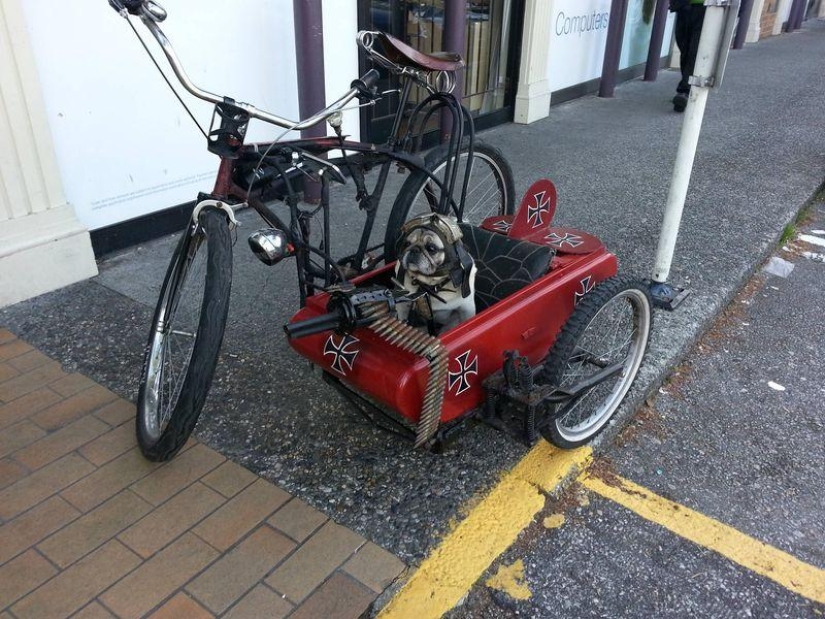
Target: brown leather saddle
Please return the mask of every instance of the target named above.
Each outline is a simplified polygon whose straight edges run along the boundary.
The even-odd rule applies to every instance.
[[[390,35],[382,32],[377,35],[388,59],[399,65],[430,72],[440,71],[451,72],[456,71],[464,66],[464,62],[460,54],[452,52],[438,52],[431,54],[421,52]]]

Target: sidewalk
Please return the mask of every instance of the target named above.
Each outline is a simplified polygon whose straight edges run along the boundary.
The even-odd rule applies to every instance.
[[[235,590],[234,601],[251,590],[258,596],[305,604],[345,581],[364,595],[342,605],[356,614],[402,566],[369,544],[354,554],[386,578],[371,581],[346,562],[366,538],[410,566],[421,562],[471,503],[523,457],[526,449],[485,426],[461,436],[453,450],[440,457],[411,451],[408,445],[362,423],[289,349],[279,328],[297,308],[292,265],[267,269],[247,252],[242,238],[258,227],[246,212],[236,246],[230,319],[215,380],[196,432],[198,441],[176,460],[156,472],[125,446],[118,457],[136,464],[122,467],[135,476],[96,503],[73,504],[75,478],[99,475],[68,427],[47,436],[43,409],[18,412],[2,432],[1,480],[25,477],[0,492],[1,511],[14,488],[35,488],[14,516],[0,511],[0,518],[24,518],[48,502],[66,503],[73,519],[121,492],[151,513],[167,504],[153,497],[173,497],[193,487],[230,506],[238,498],[205,481],[221,465],[283,497],[255,512],[242,536],[220,548],[201,535],[201,525],[189,524],[177,534],[208,554],[231,550],[223,558],[210,554],[210,567],[190,568],[190,579],[176,583],[165,574],[140,593],[162,605],[178,590],[216,615],[233,605],[213,602],[195,583],[247,543],[249,533],[277,539],[288,547],[241,584],[235,585],[236,568],[220,585]],[[783,228],[825,180],[825,79],[825,22],[808,22],[801,32],[768,39],[732,53],[723,89],[711,93],[671,276],[672,283],[690,288],[693,293],[676,313],[656,312],[650,355],[625,407],[595,446],[607,445],[632,411],[664,379],[777,242]],[[553,108],[549,118],[529,126],[505,125],[479,136],[501,148],[513,164],[519,194],[541,176],[549,176],[560,190],[556,224],[594,232],[619,258],[621,272],[644,277],[650,273],[682,119],[670,105],[679,74],[663,71],[655,83],[636,81],[619,86],[614,99],[584,98]],[[63,364],[64,369],[94,378],[85,388],[98,396],[134,400],[146,331],[175,238],[165,238],[102,261],[99,277],[0,311],[0,324]],[[288,563],[311,543],[275,526],[271,518],[300,499],[326,517],[355,533],[340,533],[350,547],[313,574],[314,579],[296,594],[273,582],[280,556]],[[14,598],[36,599],[74,569],[110,552],[126,557],[130,574],[107,573],[106,580],[83,588],[85,598],[106,605],[120,578],[135,578],[153,558],[131,546],[122,532],[140,523],[128,522],[99,541],[101,548],[83,558],[89,544],[74,552],[77,562],[51,581],[59,566],[39,545],[64,522],[25,543],[13,561],[30,559],[43,570],[38,578],[19,588]],[[88,409],[72,423],[88,418],[81,430],[131,441],[131,421],[102,418]],[[37,440],[65,445],[35,473],[21,467],[28,457],[36,465],[42,450],[25,447]],[[0,366],[0,385],[14,384],[23,371],[10,362]],[[44,364],[45,380],[66,381],[56,363]],[[341,236],[353,234],[352,210],[341,214]],[[213,467],[196,470],[187,458],[216,451],[204,457]],[[8,342],[21,364],[27,344]],[[368,548],[394,568],[382,568],[365,554]],[[176,489],[149,491],[160,477]],[[24,540],[3,520],[0,534]],[[18,449],[30,455],[22,461],[7,454]],[[114,458],[98,470],[117,470]],[[259,481],[241,472],[244,468],[261,476]],[[57,482],[42,471],[58,471]],[[15,601],[13,614],[27,605]],[[40,406],[61,407],[57,400]],[[7,402],[0,411],[16,410]]]
[[[79,373],[64,373],[59,364],[5,330],[0,330],[0,617],[35,618],[77,617],[230,618],[356,618],[405,568],[396,557],[192,438],[172,462],[160,465],[144,460],[137,449],[134,436],[134,405]]]

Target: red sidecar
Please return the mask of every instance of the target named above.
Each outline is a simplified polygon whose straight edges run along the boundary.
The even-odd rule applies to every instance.
[[[591,397],[609,379],[619,378],[620,387],[597,399],[596,405],[611,404],[600,425],[583,440],[580,431],[558,432],[565,424],[554,423],[545,435],[558,445],[568,447],[580,444],[597,432],[612,415],[635,377],[647,344],[651,316],[650,301],[641,285],[629,286],[623,281],[618,296],[611,289],[608,301],[630,300],[630,337],[602,344],[634,353],[619,361],[592,353],[593,344],[588,344],[584,355],[582,338],[593,338],[591,323],[605,311],[606,299],[599,298],[577,323],[565,329],[573,343],[558,342],[570,350],[552,352],[566,357],[562,366],[592,365],[594,374],[565,376],[565,367],[559,368],[553,381],[560,383],[543,388],[536,397],[532,376],[547,356],[577,306],[600,283],[617,274],[617,260],[595,236],[573,229],[551,227],[557,194],[551,181],[539,181],[530,187],[516,215],[487,218],[479,229],[462,225],[465,246],[476,261],[476,315],[437,337],[447,350],[448,364],[440,420],[444,428],[478,410],[495,395],[509,395],[533,408],[543,399],[556,405],[555,419],[581,405],[583,396]],[[431,367],[426,359],[391,344],[369,328],[358,328],[346,335],[329,331],[290,340],[291,347],[318,366],[335,382],[397,413],[409,426],[419,422]],[[528,363],[532,374],[519,386],[502,371],[506,351],[516,351],[523,367]],[[329,295],[321,294],[308,298],[306,306],[293,316],[292,323],[326,314]],[[393,264],[354,279],[356,287],[392,286]],[[616,337],[609,327],[600,337]],[[487,419],[495,416],[488,406]]]

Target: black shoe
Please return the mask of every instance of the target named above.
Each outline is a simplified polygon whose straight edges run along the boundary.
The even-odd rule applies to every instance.
[[[673,97],[672,102],[674,107],[674,111],[681,113],[685,110],[687,105],[688,99],[688,95],[684,93],[678,93]]]

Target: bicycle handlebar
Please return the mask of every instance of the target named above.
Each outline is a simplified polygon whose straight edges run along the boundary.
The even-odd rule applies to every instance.
[[[392,311],[396,305],[395,291],[381,287],[377,287],[370,289],[355,289],[347,291],[339,290],[332,292],[326,308],[328,313],[284,325],[284,330],[289,338],[299,338],[330,330],[334,330],[340,333],[350,333],[356,328],[375,321],[383,313],[372,311],[363,312],[362,308],[377,304],[387,304],[387,311]]]
[[[196,86],[187,75],[171,44],[157,24],[166,18],[166,11],[153,0],[109,0],[109,4],[119,13],[128,19],[129,14],[138,16],[153,36],[161,48],[180,83],[192,95],[207,102],[215,104],[228,102],[244,111],[251,117],[291,130],[303,130],[319,124],[340,110],[355,97],[362,93],[357,85],[364,85],[368,91],[372,89],[378,78],[377,71],[371,70],[354,82],[352,87],[341,97],[309,118],[301,121],[293,121],[257,108],[253,105],[237,101],[211,93]]]
[[[339,329],[341,325],[342,319],[339,312],[332,312],[311,318],[284,325],[284,330],[289,339],[305,337],[326,331]]]

